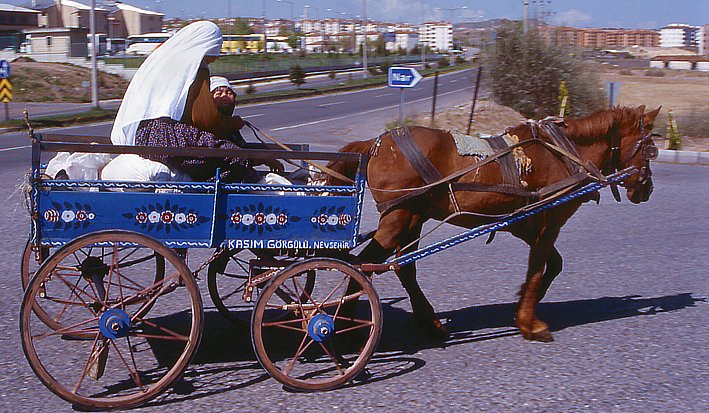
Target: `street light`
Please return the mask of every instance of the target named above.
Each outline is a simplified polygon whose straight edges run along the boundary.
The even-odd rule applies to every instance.
[[[321,26],[319,31],[317,32],[320,34],[321,38],[321,53],[323,52],[323,48],[322,44],[324,43],[323,41],[322,28],[320,20],[319,9],[318,7],[312,6],[306,4],[305,6],[304,4],[304,12],[305,20],[309,19],[308,18],[308,12],[307,14],[308,9],[312,8],[316,10],[317,14],[316,13],[318,24]]]
[[[364,35],[363,44],[363,78],[368,78],[367,44],[367,23],[366,4],[366,0],[362,0],[363,8],[363,31]]]
[[[294,3],[292,1],[286,0],[277,0],[277,2],[286,3],[289,5],[290,9],[290,14],[291,30],[294,31],[295,31],[294,15],[293,11],[293,7]]]
[[[97,55],[97,49],[95,21],[95,0],[91,0],[90,17],[90,24],[91,46],[92,49],[91,54],[91,80],[92,102],[92,106],[96,108],[100,108],[99,104],[98,93]]]
[[[469,8],[466,6],[461,6],[463,7],[447,8],[436,7],[435,10],[447,11],[451,12],[451,23],[454,23],[455,18],[453,12],[460,10],[463,10]]]

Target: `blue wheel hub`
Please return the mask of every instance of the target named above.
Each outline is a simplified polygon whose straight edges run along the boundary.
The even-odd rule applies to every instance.
[[[335,326],[332,317],[326,314],[318,314],[311,319],[308,325],[308,333],[311,338],[316,342],[320,343],[326,340],[335,333]]]
[[[109,339],[113,339],[125,337],[130,329],[130,319],[126,312],[119,309],[109,309],[102,314],[99,323],[99,328],[102,335]]]

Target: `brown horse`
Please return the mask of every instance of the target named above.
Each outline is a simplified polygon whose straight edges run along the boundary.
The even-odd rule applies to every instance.
[[[386,203],[408,192],[392,190],[421,187],[426,183],[417,170],[402,152],[389,131],[377,139],[351,143],[342,148],[340,152],[371,153],[366,175],[377,205],[392,205],[382,212],[375,235],[358,257],[364,262],[381,263],[410,244],[407,251],[417,248],[423,224],[429,219],[444,220],[458,211],[468,211],[476,214],[456,214],[450,223],[467,228],[473,228],[492,221],[481,214],[507,214],[525,205],[530,200],[518,195],[495,192],[457,191],[451,197],[448,184],[433,184],[430,190],[397,204]],[[647,153],[655,149],[651,137],[652,124],[660,109],[646,114],[644,105],[635,109],[620,107],[599,111],[587,117],[563,122],[559,128],[569,139],[583,162],[592,162],[599,170],[607,172],[632,166],[642,171],[623,181],[629,200],[634,203],[647,201],[653,188]],[[516,324],[527,340],[552,341],[552,336],[546,323],[536,316],[536,307],[554,279],[562,271],[562,258],[554,245],[561,228],[582,204],[592,198],[586,197],[571,201],[511,225],[505,230],[526,242],[530,247],[526,281],[522,284],[515,316]],[[531,122],[507,130],[508,135],[516,135],[520,142],[529,141],[522,149],[532,165],[532,170],[524,172],[520,177],[528,191],[537,191],[572,175],[562,155],[546,146],[541,141],[550,142],[550,137]],[[454,140],[449,132],[421,127],[411,127],[409,136],[442,177],[447,177],[477,162],[475,157],[458,155]],[[447,337],[447,330],[436,317],[433,308],[417,283],[415,263],[397,268],[396,273],[410,297],[415,320],[432,335],[442,338]],[[496,185],[502,182],[502,171],[497,162],[491,162],[455,178],[455,182]],[[330,168],[350,177],[356,172],[352,165],[332,162]],[[329,177],[330,184],[336,184],[338,179]]]

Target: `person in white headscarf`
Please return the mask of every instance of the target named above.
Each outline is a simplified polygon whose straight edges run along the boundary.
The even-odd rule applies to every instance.
[[[221,31],[213,22],[199,21],[184,27],[151,54],[141,66],[131,81],[118,112],[111,134],[111,141],[117,145],[136,145],[166,147],[191,147],[238,148],[237,144],[229,140],[228,136],[245,125],[239,116],[221,116],[209,88],[209,72],[208,65],[219,57],[222,41]],[[222,178],[228,181],[256,181],[260,178],[247,159],[190,158],[149,155],[145,158],[163,163],[200,181],[212,179],[217,168],[224,170]]]

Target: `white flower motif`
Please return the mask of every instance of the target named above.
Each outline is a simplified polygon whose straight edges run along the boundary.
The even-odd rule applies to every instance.
[[[148,221],[151,223],[156,223],[160,221],[160,213],[156,212],[158,211],[152,211],[148,216]]]
[[[89,220],[93,220],[95,218],[95,214],[92,212],[88,214],[88,218]]]
[[[266,216],[266,222],[268,225],[272,225],[276,224],[277,220],[277,218],[275,214],[271,213]]]
[[[70,222],[74,220],[75,218],[75,214],[74,212],[70,210],[65,210],[67,211],[63,211],[61,215],[61,219],[65,222]]]
[[[339,221],[339,217],[336,215],[330,215],[327,220],[328,225],[337,225]]]
[[[242,223],[247,226],[252,224],[254,221],[254,216],[251,214],[245,214],[242,219]]]
[[[183,213],[179,213],[175,215],[174,219],[176,223],[180,224],[185,222],[186,220],[186,215]]]

